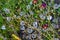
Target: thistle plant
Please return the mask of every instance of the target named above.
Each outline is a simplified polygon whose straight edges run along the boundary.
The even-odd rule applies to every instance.
[[[59,27],[60,24],[60,20],[59,22],[60,18],[59,20],[60,16],[60,1],[52,0],[0,0],[0,40],[59,40],[60,36],[59,37],[60,31],[59,32],[60,29],[60,25]]]

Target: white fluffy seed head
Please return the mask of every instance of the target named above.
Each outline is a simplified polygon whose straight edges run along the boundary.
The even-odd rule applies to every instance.
[[[5,27],[5,25],[2,25],[1,29],[3,30],[7,29]]]
[[[54,38],[54,40],[59,40],[59,38]]]
[[[41,19],[45,19],[46,18],[45,15],[41,14],[39,16]]]
[[[30,5],[32,5],[32,1],[31,0]]]
[[[27,32],[29,33],[32,33],[33,31],[33,29],[29,28],[27,28]]]
[[[36,38],[36,34],[32,34],[32,38]]]
[[[20,26],[20,30],[25,30],[25,26]]]
[[[54,9],[58,9],[59,8],[58,4],[55,4],[54,7]]]
[[[25,25],[25,23],[26,22],[22,21],[21,20],[20,25]]]
[[[6,12],[4,13],[10,13],[10,10],[7,8],[2,9]]]
[[[7,17],[7,21],[10,21],[12,19],[9,17]]]
[[[31,6],[29,5],[27,5],[27,10],[31,8]]]
[[[20,16],[22,16],[26,14],[22,11],[21,13],[20,11]]]
[[[52,18],[53,17],[49,15],[48,17],[47,15],[47,20],[51,20]]]
[[[35,13],[33,11],[29,11],[31,16],[32,15]]]
[[[38,27],[38,23],[37,22],[33,22],[33,25],[36,29]]]

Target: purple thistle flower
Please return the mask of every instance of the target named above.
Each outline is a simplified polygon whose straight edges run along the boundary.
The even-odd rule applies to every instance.
[[[43,8],[46,8],[46,3],[43,2],[42,5]]]

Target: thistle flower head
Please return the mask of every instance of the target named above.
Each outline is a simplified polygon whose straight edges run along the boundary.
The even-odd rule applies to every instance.
[[[1,29],[3,30],[7,29],[5,27],[5,25],[2,25]]]

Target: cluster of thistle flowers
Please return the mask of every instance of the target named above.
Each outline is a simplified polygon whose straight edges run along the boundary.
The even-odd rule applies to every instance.
[[[55,1],[56,3],[54,5],[53,0],[50,1],[50,2],[48,0],[41,0],[41,2],[39,2],[39,0],[32,0],[32,1],[30,1],[30,3],[28,5],[26,5],[25,4],[23,5],[21,4],[21,5],[23,7],[23,6],[26,7],[26,9],[23,8],[23,9],[21,8],[22,9],[19,13],[20,15],[18,16],[17,15],[14,15],[14,18],[16,17],[16,18],[21,18],[21,20],[24,19],[24,21],[20,21],[20,30],[21,30],[21,35],[20,36],[23,38],[30,39],[31,40],[32,39],[38,38],[38,36],[40,37],[39,35],[41,34],[37,34],[37,32],[36,32],[32,29],[32,27],[31,28],[29,28],[30,26],[29,25],[32,25],[33,26],[33,28],[41,29],[41,31],[43,30],[45,32],[49,30],[54,31],[52,29],[59,29],[58,22],[57,20],[58,20],[58,17],[57,17],[55,12],[58,9],[57,13],[58,12],[57,15],[59,15],[59,12],[60,10],[59,10],[60,4],[58,2],[56,2],[56,0]],[[10,13],[10,9],[7,8],[5,8],[3,10],[6,13],[9,14]],[[8,22],[10,22],[12,18],[11,17],[6,17],[6,19]],[[5,25],[2,25],[1,29],[5,30],[6,28]],[[24,22],[26,21],[27,22],[27,24],[29,27],[25,28],[25,23]],[[50,29],[50,26],[52,26],[53,28]],[[17,12],[20,10],[18,9]],[[40,4],[37,3],[39,2]],[[23,1],[21,1],[22,3]],[[26,32],[26,34],[24,34]],[[35,7],[37,7],[35,8]],[[26,11],[26,10],[28,10]],[[34,10],[32,11],[32,10]],[[26,34],[28,34],[26,35]],[[28,1],[28,0],[27,0]],[[58,3],[58,4],[57,3]],[[23,11],[22,10],[23,10]],[[28,24],[29,24],[29,25]],[[42,29],[41,28],[42,28]],[[40,31],[39,31],[40,32]],[[22,35],[22,36],[21,35]],[[26,37],[25,37],[26,36]]]
[[[42,12],[44,9],[47,10],[46,13],[44,12],[37,15],[34,15],[35,13],[33,11],[29,11],[30,15],[27,16],[34,15],[34,17],[33,18],[37,18],[38,19],[40,18],[40,20],[41,20],[45,22],[44,20],[46,20],[47,23],[43,24],[42,27],[45,32],[47,29],[49,30],[48,28],[51,28],[49,26],[52,26],[53,28],[52,29],[59,29],[60,27],[58,26],[58,17],[56,16],[56,13],[54,11],[57,10],[60,7],[60,4],[55,3],[52,7],[52,2],[54,2],[51,0],[51,2],[50,3],[48,3],[48,5],[46,4],[46,2],[43,0],[42,4],[39,6],[40,7],[40,9]],[[35,21],[35,22],[33,22],[33,26],[38,29],[38,25],[39,23]],[[33,4],[36,4],[38,2],[38,0],[33,0]],[[30,9],[31,6],[29,5],[27,6],[27,9]],[[49,10],[47,7],[50,7],[51,6],[51,8],[54,8]],[[37,16],[40,16],[37,18]],[[49,23],[51,23],[51,25]],[[50,5],[48,6],[48,5]],[[49,13],[47,14],[47,13]],[[53,13],[51,14],[51,13]],[[59,13],[58,14],[59,15]],[[24,16],[24,17],[26,17]],[[47,0],[46,0],[47,1]],[[31,3],[32,4],[32,3]],[[49,12],[50,12],[50,13]],[[23,14],[23,13],[22,13]],[[35,20],[35,19],[34,19]],[[42,23],[41,24],[42,24]],[[49,26],[48,26],[49,25]],[[23,28],[24,28],[24,27]],[[51,29],[50,29],[51,30]]]
[[[41,17],[39,18],[43,20],[42,21],[46,19],[47,20],[51,22],[53,23],[51,24],[53,28],[51,29],[55,28],[53,29],[59,29],[60,27],[58,25],[58,16],[57,18],[53,17],[57,15],[54,15],[57,13],[54,14],[54,10],[58,9],[60,6],[60,4],[55,3],[53,6],[53,9],[51,11],[53,14],[51,16],[50,14],[46,16],[46,14],[42,13],[41,15],[41,13],[37,16]],[[50,3],[47,5],[44,0],[43,1],[43,2],[41,6],[42,9],[43,7],[43,9],[47,7],[49,4],[51,6],[53,4]],[[44,32],[46,28],[47,30],[48,24],[44,23],[46,24],[43,24],[42,28],[44,29]],[[38,0],[34,0],[33,3],[35,4],[37,1]],[[30,15],[31,13],[34,14],[33,11],[30,11]],[[27,8],[28,9],[31,7],[28,5]],[[47,13],[51,10],[46,9],[49,11],[46,11]],[[46,0],[46,1],[47,1],[48,0]],[[52,2],[52,1],[51,0],[51,2]],[[40,6],[39,5],[39,7],[40,7]],[[58,14],[59,14],[59,13],[58,12]],[[35,15],[35,17],[36,17],[36,16]],[[34,25],[35,25],[35,24],[34,23]]]
[[[38,24],[37,26],[37,22],[35,22],[33,23],[34,29],[33,27],[28,27],[26,26],[24,21],[21,21],[20,24],[20,37],[23,39],[30,40],[34,39],[32,40],[36,40],[41,39],[40,37],[40,33],[35,29],[34,28],[37,28]],[[28,23],[27,25],[29,26]],[[36,38],[37,38],[38,39],[36,39]]]

